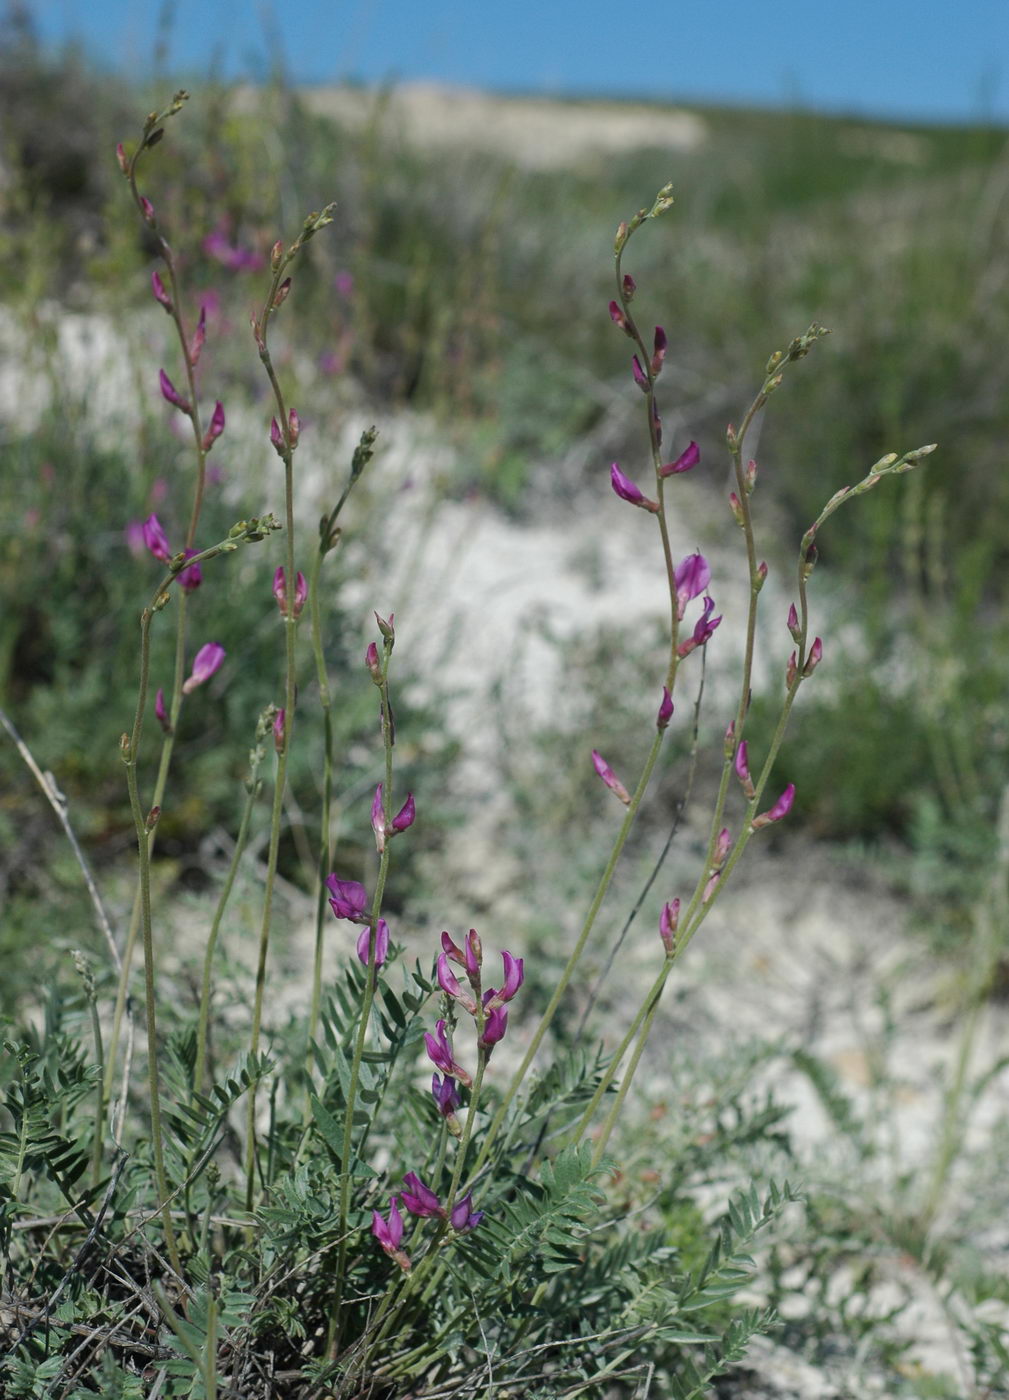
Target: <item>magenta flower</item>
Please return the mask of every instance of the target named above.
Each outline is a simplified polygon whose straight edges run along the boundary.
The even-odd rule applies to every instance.
[[[398,1196],[391,1196],[388,1221],[385,1220],[377,1210],[373,1210],[372,1232],[387,1255],[395,1260],[406,1273],[411,1269],[411,1261],[399,1247],[402,1241],[404,1230],[404,1223],[398,1207]]]
[[[154,557],[164,562],[168,562],[172,558],[170,546],[164,531],[156,515],[152,513],[143,524],[143,536],[145,544]]]
[[[648,392],[650,385],[648,377],[643,369],[638,356],[634,355],[632,359],[632,373],[635,382],[642,391],[646,393]]]
[[[283,456],[285,449],[284,439],[279,425],[275,417],[271,418],[270,439],[272,444],[279,455]]]
[[[657,728],[660,730],[666,730],[674,712],[674,704],[668,687],[663,686],[663,697],[657,715]]]
[[[333,873],[327,877],[325,884],[330,893],[330,904],[336,918],[362,924],[370,924],[370,915],[367,910],[368,896],[363,884],[355,881],[342,881]]]
[[[151,282],[153,294],[158,303],[163,306],[166,311],[170,313],[173,308],[171,299],[165,288],[160,274],[155,270],[151,273]]]
[[[660,915],[659,928],[660,936],[667,953],[672,954],[675,950],[675,936],[678,925],[680,908],[680,901],[678,897],[672,901],[665,903]]]
[[[367,648],[365,660],[366,667],[373,681],[377,685],[382,685],[382,673],[378,650],[377,646],[375,642],[371,642]]]
[[[710,596],[705,596],[703,611],[695,626],[691,637],[677,646],[677,655],[683,658],[699,646],[705,645],[722,620],[722,615],[712,618],[710,615],[714,607],[714,603]]]
[[[226,655],[225,649],[219,643],[207,643],[196,653],[191,674],[182,686],[183,694],[187,694],[210,679],[220,667]]]
[[[385,919],[379,919],[375,929],[374,947],[376,968],[382,966],[387,959],[389,942],[389,931]],[[371,944],[371,929],[366,927],[362,932],[357,941],[357,952],[360,960],[365,966],[369,966],[369,955]]]
[[[659,475],[664,477],[689,471],[696,466],[700,459],[700,452],[696,442],[691,441],[686,449],[674,462],[662,465],[659,469]]]
[[[170,722],[165,703],[164,694],[163,689],[159,688],[156,694],[154,710],[155,716],[158,722],[165,733],[171,733],[172,731]]]
[[[720,869],[724,864],[729,852],[731,844],[731,835],[728,828],[722,828],[717,839],[713,859],[713,869]]]
[[[128,549],[134,557],[141,557],[147,548],[144,523],[138,520],[129,521],[124,530],[124,535]]]
[[[450,1220],[453,1230],[460,1234],[476,1228],[484,1217],[485,1211],[473,1211],[471,1193],[469,1193],[453,1207],[450,1213]]]
[[[500,1006],[496,1006],[488,1012],[484,1024],[483,1031],[478,1041],[479,1046],[489,1052],[503,1038],[507,1029],[508,1015],[507,1008]]]
[[[626,333],[630,333],[626,318],[622,310],[619,305],[615,300],[610,300],[608,309],[611,319],[615,325]]]
[[[179,585],[188,593],[192,592],[202,584],[202,572],[200,564],[193,564],[179,571],[178,576]],[[194,557],[200,552],[191,548],[184,551],[185,559]]]
[[[631,797],[627,790],[616,776],[611,768],[596,750],[592,750],[592,759],[595,770],[606,786],[612,790],[626,806],[631,803]]]
[[[491,1012],[512,999],[520,988],[524,979],[524,959],[514,957],[510,952],[502,951],[502,958],[504,969],[504,984],[500,990],[490,989],[484,996],[485,1009]]]
[[[162,368],[159,372],[159,381],[162,394],[166,401],[188,414],[191,410],[187,399],[177,391],[165,371]]]
[[[392,819],[390,824],[393,832],[399,833],[407,829],[413,824],[416,814],[415,802],[412,793],[410,793],[400,810]]]
[[[619,465],[614,462],[611,466],[611,484],[613,489],[619,497],[631,504],[655,513],[659,508],[658,503],[644,496],[636,484],[621,471]]]
[[[711,580],[710,568],[703,555],[698,552],[686,557],[675,569],[675,581],[678,619],[682,619],[687,603],[704,592]]]
[[[467,1087],[471,1087],[472,1080],[468,1072],[454,1060],[452,1047],[446,1032],[446,1021],[442,1019],[437,1021],[435,1034],[425,1033],[424,1038],[428,1056],[437,1069],[453,1077]]]
[[[789,783],[780,796],[770,809],[754,818],[751,824],[751,830],[756,831],[767,825],[781,820],[788,815],[794,803],[795,787],[794,783]]]
[[[449,967],[447,954],[444,952],[439,955],[437,962],[437,981],[442,991],[448,996],[459,1002],[470,1015],[477,1015],[477,1003],[471,995],[464,990],[456,977]]]
[[[444,1218],[445,1213],[436,1194],[424,1184],[417,1174],[411,1172],[404,1175],[404,1181],[409,1189],[401,1192],[401,1198],[408,1211],[420,1217],[429,1217],[438,1216]]]
[[[221,401],[216,401],[209,425],[202,440],[202,447],[204,452],[208,452],[223,432],[225,427],[225,415]]]

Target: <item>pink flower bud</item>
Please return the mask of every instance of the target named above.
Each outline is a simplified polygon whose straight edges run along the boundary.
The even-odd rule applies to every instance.
[[[155,716],[163,731],[167,734],[172,733],[172,728],[166,708],[163,689],[159,688],[156,694],[154,710]]]
[[[757,465],[754,459],[750,459],[745,470],[744,479],[744,483],[747,494],[751,494],[756,484],[757,472]]]
[[[365,661],[366,667],[374,683],[380,687],[383,683],[382,670],[376,643],[371,642],[367,648]]]
[[[270,438],[271,442],[279,456],[283,457],[285,452],[285,445],[283,436],[279,424],[274,416],[271,420]]]
[[[416,815],[415,802],[412,794],[409,794],[403,805],[390,824],[393,832],[399,833],[407,829],[413,824]]]
[[[643,392],[647,393],[650,387],[649,379],[642,367],[637,354],[632,359],[632,374],[635,382]]]
[[[756,831],[767,825],[782,820],[790,812],[794,802],[795,792],[795,787],[794,783],[789,783],[771,808],[754,818],[751,824],[751,830]]]
[[[300,419],[296,410],[292,408],[289,412],[289,438],[292,450],[297,447],[299,441],[301,428]]]
[[[672,901],[665,903],[660,915],[659,928],[660,936],[667,954],[672,954],[675,950],[675,936],[678,925],[680,908],[680,901],[678,897]]]
[[[277,240],[274,244],[271,249],[270,259],[271,269],[275,271],[279,265],[284,253],[284,247],[281,240]]]
[[[225,416],[222,403],[217,401],[208,427],[202,441],[203,452],[208,452],[216,440],[223,433],[225,425]]]
[[[217,643],[207,643],[197,653],[194,660],[192,673],[182,686],[183,693],[187,695],[211,678],[221,666],[226,655],[224,647]]]
[[[155,269],[151,275],[151,281],[153,294],[158,303],[168,312],[171,313],[173,306],[171,299],[163,284],[160,274]]]
[[[752,796],[752,781],[748,763],[748,744],[746,740],[742,740],[737,749],[734,762],[735,774],[744,788],[744,792],[748,788],[747,796]]]
[[[799,642],[801,634],[796,606],[792,603],[789,610],[787,621],[787,627],[794,641]]]
[[[121,171],[124,175],[128,175],[129,169],[129,162],[124,147],[122,143],[118,143],[116,147],[116,156],[119,167]]]
[[[667,337],[662,327],[656,327],[654,335],[653,350],[650,367],[653,378],[658,376],[661,372],[667,348]]]
[[[668,687],[663,687],[663,697],[657,715],[657,727],[660,731],[666,729],[674,712],[674,704],[670,693]]]
[[[371,824],[375,837],[377,853],[381,855],[384,851],[386,843],[386,830],[383,800],[383,784],[379,782],[374,795],[370,813]]]
[[[148,549],[155,558],[167,563],[172,556],[168,540],[157,516],[153,513],[144,523],[142,528],[144,541]]]
[[[289,608],[289,601],[286,586],[286,573],[283,566],[278,566],[274,575],[272,590],[282,616],[287,617]],[[307,584],[303,574],[299,570],[296,575],[293,605],[291,609],[292,616],[296,618],[300,615],[307,600]]]
[[[194,368],[198,364],[206,338],[206,312],[205,307],[201,305],[200,315],[189,347],[190,360]]]
[[[275,716],[273,726],[273,733],[275,749],[279,756],[284,752],[286,741],[286,714],[284,708],[279,708]]]
[[[376,968],[382,966],[388,957],[389,935],[388,927],[384,919],[379,919],[376,926],[374,936],[374,960]],[[369,955],[372,937],[370,928],[364,928],[357,941],[357,952],[360,960],[365,966],[369,966]]]
[[[159,372],[159,381],[162,394],[166,401],[187,414],[191,412],[189,402],[175,388],[165,371],[162,368]]]
[[[612,463],[611,468],[611,484],[614,491],[621,499],[654,513],[658,512],[659,508],[658,503],[644,496],[636,484],[623,474],[617,463]]]
[[[622,286],[625,301],[631,301],[636,291],[636,284],[632,276],[628,273],[623,275]]]
[[[691,441],[686,449],[674,462],[662,465],[659,469],[659,476],[667,477],[673,474],[679,474],[690,470],[697,465],[700,459],[700,452],[696,442]]]
[[[154,226],[156,219],[154,208],[150,200],[144,196],[140,196],[140,202],[141,208],[144,219],[149,225]]]
[[[803,668],[802,674],[804,678],[809,677],[822,659],[823,649],[821,638],[816,637],[813,643]]]
[[[273,305],[274,309],[279,308],[287,298],[289,294],[291,286],[292,277],[287,277],[278,287],[273,299]]]
[[[609,304],[609,312],[612,322],[626,333],[629,333],[629,327],[625,316],[618,303],[613,299]]]
[[[717,839],[714,852],[712,870],[720,870],[728,855],[731,844],[731,836],[728,828],[722,828]]]
[[[729,493],[729,504],[735,521],[740,527],[744,526],[745,519],[741,502],[737,494],[734,491]]]
[[[707,904],[711,899],[719,883],[721,876],[721,871],[717,871],[709,878],[702,895],[702,904]]]
[[[391,612],[387,620],[382,618],[376,611],[374,614],[380,633],[385,640],[391,644],[395,641],[394,618],[394,614]]]
[[[597,774],[608,788],[614,792],[625,805],[629,805],[632,797],[597,750],[592,750],[592,761]]]
[[[768,566],[765,561],[761,561],[756,570],[754,581],[754,587],[755,591],[759,591],[763,586],[766,581],[768,574]]]
[[[794,684],[797,673],[797,654],[793,649],[786,667],[786,688],[790,690]]]

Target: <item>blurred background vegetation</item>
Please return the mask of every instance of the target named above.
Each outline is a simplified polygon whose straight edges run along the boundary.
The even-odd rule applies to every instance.
[[[290,298],[293,344],[278,333],[283,374],[313,391],[312,414],[324,433],[352,409],[382,425],[403,413],[422,415],[459,464],[443,488],[451,496],[477,495],[521,523],[566,492],[598,492],[601,462],[636,453],[639,428],[627,387],[625,352],[608,319],[611,230],[668,179],[676,191],[675,226],[636,245],[633,268],[670,340],[664,394],[682,398],[682,420],[714,463],[727,420],[748,400],[767,354],[816,318],[834,331],[812,369],[792,376],[783,410],[769,414],[758,445],[766,484],[790,536],[797,537],[825,499],[888,450],[937,440],[942,446],[900,490],[874,492],[823,544],[822,572],[856,579],[855,664],[836,666],[831,684],[802,695],[806,718],[781,767],[801,772],[805,829],[877,855],[951,939],[990,854],[992,818],[1009,773],[1005,688],[1009,611],[1006,344],[1009,339],[1009,137],[1002,128],[897,128],[793,112],[694,109],[706,135],[694,149],[645,148],[619,156],[589,156],[563,170],[529,169],[487,151],[429,152],[411,143],[382,94],[359,93],[366,120],[343,126],[279,78],[266,89],[235,91],[206,82],[150,166],[150,196],[166,211],[192,303],[207,302],[214,336],[203,392],[228,406],[261,403],[265,385],[243,329],[258,288],[253,269],[227,264],[226,247],[265,257],[278,232],[290,237],[307,210],[335,197],[335,227],[315,242]],[[23,19],[8,19],[0,61],[0,265],[3,345],[0,594],[0,701],[42,764],[56,773],[93,861],[117,870],[131,849],[131,827],[115,750],[137,670],[133,617],[152,580],[150,559],[130,554],[123,528],[156,509],[174,540],[184,527],[184,505],[167,487],[185,457],[148,385],[166,329],[148,293],[153,252],[129,206],[112,151],[172,89],[134,90],[68,55],[48,57]],[[232,830],[265,671],[279,664],[271,599],[241,614],[207,587],[194,600],[201,634],[261,663],[234,668],[212,705],[191,706],[179,744],[189,795],[166,819],[158,848],[170,880],[198,890],[208,871],[207,832]],[[52,819],[11,744],[0,742],[0,952],[36,946],[40,909],[53,929],[86,925],[77,879]],[[372,697],[354,683],[337,705],[347,800],[373,782]],[[404,784],[416,764],[449,775],[455,746],[432,708],[403,706]],[[308,743],[295,759],[286,876],[308,885],[296,813],[314,804],[320,753]],[[358,622],[331,631],[334,675],[359,669]],[[110,382],[98,349],[104,326],[121,352],[123,375]],[[208,505],[207,532],[228,527],[236,513],[225,491]],[[428,843],[459,816],[449,780]],[[544,804],[531,778],[512,773],[526,815]],[[598,675],[599,654],[586,645],[572,674]],[[620,694],[605,694],[609,726],[619,744]],[[700,486],[722,512],[719,468]],[[339,616],[344,563],[336,562],[332,597]],[[535,741],[549,758],[557,736],[543,731]],[[20,988],[5,976],[8,1012]]]

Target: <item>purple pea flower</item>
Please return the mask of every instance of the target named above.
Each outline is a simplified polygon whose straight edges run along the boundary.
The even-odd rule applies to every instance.
[[[285,449],[284,438],[276,418],[271,418],[270,439],[272,444],[279,455],[283,456]]]
[[[794,783],[789,783],[780,796],[770,809],[754,818],[751,824],[751,830],[756,831],[767,825],[781,820],[788,815],[793,805],[796,791]]]
[[[398,813],[392,818],[391,825],[392,831],[399,833],[409,828],[414,822],[416,815],[416,805],[411,792]]]
[[[362,924],[370,924],[370,916],[367,910],[368,896],[364,886],[358,881],[341,881],[334,872],[326,878],[325,884],[330,893],[330,904],[336,918]]]
[[[389,931],[385,919],[379,919],[376,926],[374,943],[376,968],[382,966],[387,959],[389,942]],[[365,966],[369,966],[369,955],[371,940],[371,928],[365,927],[357,940],[357,952],[360,960]]]
[[[635,382],[642,391],[647,393],[650,387],[648,377],[643,369],[637,354],[632,359],[632,373]]]
[[[703,646],[707,642],[722,620],[722,616],[711,618],[711,613],[715,605],[710,596],[706,596],[701,616],[696,623],[691,637],[678,645],[677,652],[678,656],[683,658],[699,646]]]
[[[631,803],[631,797],[627,790],[616,776],[611,768],[597,751],[592,750],[592,761],[596,772],[606,786],[612,790],[626,806]]]
[[[691,441],[683,453],[673,462],[659,466],[659,476],[664,477],[689,471],[696,466],[700,459],[700,452],[696,442]]]
[[[477,1004],[473,997],[462,988],[460,983],[449,967],[447,954],[443,952],[437,959],[437,982],[444,993],[460,1003],[469,1014],[475,1015],[477,1011]]]
[[[500,990],[491,990],[484,996],[485,1006],[488,1011],[493,1011],[513,998],[524,981],[523,959],[514,957],[510,952],[502,951],[502,958],[504,969],[504,984]]]
[[[167,563],[172,556],[168,540],[156,514],[151,514],[142,526],[144,543],[155,558]]]
[[[456,1082],[453,1077],[446,1075],[443,1080],[435,1073],[432,1077],[432,1093],[440,1115],[447,1120],[455,1115],[455,1111],[462,1105]]]
[[[373,1210],[372,1232],[386,1254],[397,1262],[405,1273],[411,1269],[411,1260],[399,1247],[402,1241],[404,1230],[404,1223],[398,1207],[398,1196],[391,1196],[388,1221],[385,1220],[377,1210]]]
[[[202,572],[200,564],[193,564],[179,571],[178,580],[180,586],[186,593],[191,593],[202,584]],[[195,556],[199,551],[192,549],[186,549],[184,553],[187,559]]]
[[[663,698],[660,704],[657,716],[657,728],[660,730],[666,730],[674,712],[674,706],[670,692],[668,687],[663,686]]]
[[[188,694],[213,676],[222,664],[226,654],[224,649],[219,643],[207,643],[196,653],[191,674],[182,686],[183,694]]]
[[[188,400],[175,388],[165,371],[162,368],[159,372],[159,381],[162,394],[166,401],[188,414],[191,410]]]
[[[506,1033],[508,1020],[508,1012],[505,1007],[498,1005],[489,1010],[484,1023],[483,1031],[478,1041],[480,1047],[490,1052],[495,1044],[499,1042]],[[487,996],[493,998],[493,993],[489,992]]]
[[[215,407],[208,427],[202,441],[202,448],[205,453],[209,451],[217,439],[223,433],[225,426],[225,416],[222,404],[219,400],[215,402]]]
[[[416,1173],[411,1172],[404,1175],[404,1181],[409,1190],[401,1191],[401,1198],[405,1207],[413,1214],[422,1217],[432,1217],[436,1216],[444,1218],[445,1212],[436,1194],[422,1182]]]
[[[711,579],[710,567],[704,557],[699,552],[686,557],[675,569],[675,580],[678,619],[682,619],[688,602],[705,591]]]
[[[424,1036],[428,1056],[437,1069],[453,1077],[466,1087],[471,1087],[472,1080],[468,1072],[454,1060],[452,1048],[446,1032],[446,1023],[443,1019],[436,1022],[436,1034],[426,1032]]]
[[[658,503],[645,496],[633,481],[628,478],[620,469],[619,465],[615,461],[611,466],[611,485],[616,494],[624,500],[631,504],[655,513],[659,510]]]
[[[450,1213],[450,1220],[453,1230],[458,1233],[464,1233],[476,1228],[484,1217],[485,1211],[473,1211],[471,1193],[467,1193],[452,1209]]]

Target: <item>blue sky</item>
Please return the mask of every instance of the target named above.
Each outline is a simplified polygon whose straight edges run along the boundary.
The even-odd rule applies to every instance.
[[[797,103],[819,110],[935,122],[993,119],[1009,125],[1009,0],[960,0],[954,15],[951,3],[932,5],[923,0],[722,0],[544,0],[277,0],[270,5],[253,0],[36,0],[30,7],[41,38],[56,45],[75,37],[112,69],[133,72],[151,67],[160,15],[172,15],[167,29],[169,68],[195,78],[212,63],[226,76],[261,76],[267,68],[268,30],[281,35],[287,71],[297,82],[332,82],[351,76],[374,82],[394,78],[549,94],[640,96],[669,100],[781,105]]]

